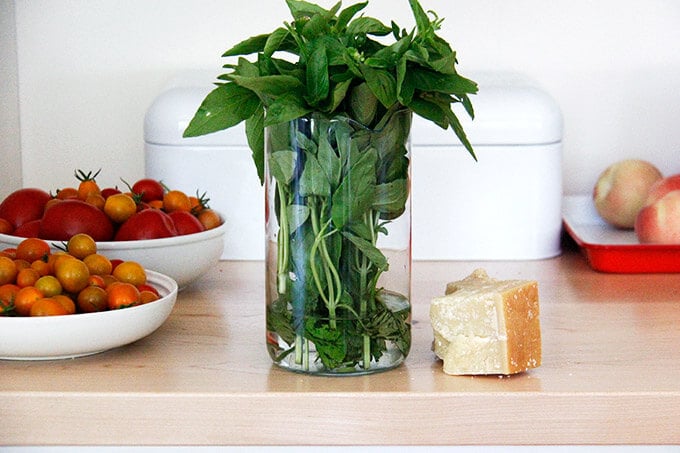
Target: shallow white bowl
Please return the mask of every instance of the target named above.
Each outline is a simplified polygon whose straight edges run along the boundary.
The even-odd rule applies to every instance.
[[[0,359],[9,360],[47,360],[72,358],[94,354],[134,342],[152,333],[162,325],[171,312],[177,299],[178,285],[173,279],[157,272],[146,270],[149,283],[158,289],[161,299],[139,306],[115,310],[59,316],[33,317],[0,317]]]
[[[199,233],[156,239],[128,241],[109,241],[97,242],[97,252],[111,259],[118,259],[138,262],[144,267],[169,276],[176,281],[180,289],[185,287],[202,276],[208,269],[220,259],[224,246],[225,222],[219,227]],[[24,238],[4,234],[0,234],[0,250],[9,247],[16,247]],[[52,246],[61,245],[58,241],[48,241]]]

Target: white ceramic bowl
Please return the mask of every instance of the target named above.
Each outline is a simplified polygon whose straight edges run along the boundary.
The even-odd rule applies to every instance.
[[[118,259],[138,262],[144,267],[169,276],[176,281],[180,289],[185,287],[202,276],[212,265],[219,261],[224,247],[223,237],[225,232],[225,222],[219,227],[198,233],[158,239],[127,241],[113,241],[97,242],[97,251],[111,259]],[[4,234],[0,234],[0,250],[9,247],[16,247],[24,238]],[[48,241],[54,245],[61,245],[58,241]]]
[[[99,312],[57,316],[35,317],[0,317],[0,359],[11,360],[48,360],[78,357],[98,353],[134,342],[152,333],[162,325],[171,312],[177,299],[178,287],[176,282],[168,276],[152,271],[147,270],[148,282],[159,290],[160,299],[140,306]]]

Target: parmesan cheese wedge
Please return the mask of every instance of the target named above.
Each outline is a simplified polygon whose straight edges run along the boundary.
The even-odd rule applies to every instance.
[[[448,374],[459,375],[516,374],[541,365],[541,337],[539,315],[538,285],[536,281],[518,280],[497,280],[490,278],[484,269],[477,269],[465,279],[447,284],[445,296],[433,298],[430,305],[430,317],[434,334],[433,351],[443,362],[443,371]]]

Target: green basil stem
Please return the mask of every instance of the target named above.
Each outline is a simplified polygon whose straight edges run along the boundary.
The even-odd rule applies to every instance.
[[[334,265],[326,246],[326,239],[337,232],[337,230],[332,230],[326,234],[326,230],[330,225],[332,219],[328,219],[323,225],[319,224],[320,218],[323,216],[326,209],[326,201],[321,202],[321,208],[318,212],[316,198],[310,202],[312,229],[315,235],[315,239],[310,251],[309,259],[310,261],[310,267],[315,284],[329,312],[329,325],[331,329],[337,329],[336,316],[336,308],[342,292],[342,285],[340,277]],[[324,292],[324,287],[316,265],[316,258],[319,250],[321,254],[321,263],[326,283],[325,287],[328,293]]]
[[[285,191],[282,185],[277,182],[277,189],[279,193],[280,202],[279,217],[279,231],[277,241],[277,289],[279,294],[285,294],[287,290],[288,269],[289,229],[288,225],[286,196]]]

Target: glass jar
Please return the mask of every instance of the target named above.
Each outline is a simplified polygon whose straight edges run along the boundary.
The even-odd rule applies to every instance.
[[[370,129],[345,116],[329,118],[315,114],[265,129],[266,263],[266,311],[267,345],[270,356],[277,365],[298,372],[331,375],[356,375],[391,369],[403,362],[410,349],[411,337],[410,273],[411,266],[410,151],[411,112],[407,109],[386,113],[375,128]]]

